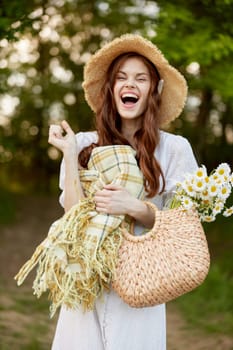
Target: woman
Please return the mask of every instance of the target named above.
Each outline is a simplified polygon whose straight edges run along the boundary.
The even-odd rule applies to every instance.
[[[191,147],[186,139],[161,131],[159,128],[179,116],[186,100],[187,88],[185,80],[181,74],[169,64],[157,47],[147,40],[137,35],[126,34],[106,45],[93,56],[85,67],[83,85],[86,99],[96,116],[96,131],[75,134],[65,120],[60,125],[51,125],[49,135],[49,143],[61,150],[63,154],[60,178],[60,186],[63,191],[59,200],[67,211],[84,196],[79,177],[79,167],[86,168],[93,147],[118,144],[131,145],[136,151],[137,160],[144,177],[144,183],[147,197],[162,209],[168,197],[175,188],[176,183],[182,180],[185,173],[194,171],[197,166]],[[129,307],[112,290],[97,301],[93,311],[72,310],[62,307],[59,318],[52,350],[166,350],[166,330],[165,305],[136,309]],[[97,192],[95,196],[96,210],[101,213],[131,216],[136,221],[135,234],[141,234],[144,228],[152,228],[154,216],[150,208],[142,201],[133,197],[122,187],[114,185],[106,185],[103,190]]]

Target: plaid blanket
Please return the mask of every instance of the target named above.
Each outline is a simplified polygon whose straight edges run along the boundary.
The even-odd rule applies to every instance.
[[[122,221],[129,226],[131,222],[130,218],[123,215],[113,215],[98,213],[95,209],[95,204],[93,198],[97,190],[101,190],[105,184],[115,184],[123,186],[135,197],[141,199],[145,197],[142,174],[135,158],[135,152],[130,146],[120,145],[94,147],[86,170],[80,170],[79,174],[85,196],[58,220],[52,224],[47,237],[36,249],[30,260],[26,262],[15,277],[18,285],[22,284],[30,271],[38,264],[36,277],[33,284],[34,294],[40,297],[43,292],[49,289],[51,302],[50,311],[52,317],[59,305],[64,304],[71,308],[82,306],[85,309],[92,309],[96,298],[100,296],[104,289],[108,289],[114,273],[118,251],[121,241],[121,227]]]
[[[105,184],[114,184],[124,186],[135,198],[144,198],[144,193],[143,180],[141,172],[137,165],[135,157],[135,151],[129,146],[116,145],[112,146],[105,146],[94,148],[88,163],[88,170],[80,170],[80,177],[84,190],[86,196],[92,198],[96,191],[102,189]],[[119,226],[124,218],[124,216],[119,216],[102,214],[95,212],[87,227],[86,234],[97,236],[102,240],[106,235]]]

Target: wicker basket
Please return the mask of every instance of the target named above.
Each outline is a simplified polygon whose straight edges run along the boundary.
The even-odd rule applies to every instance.
[[[146,202],[155,212],[155,223],[153,228],[147,234],[140,236],[135,236],[123,229],[123,240],[120,248],[115,277],[113,281],[112,287],[125,302],[130,306],[138,308],[152,306],[170,301],[192,290],[201,284],[204,280],[208,273],[210,263],[210,259],[207,241],[198,214],[194,211],[185,211],[180,208],[161,211],[152,203]]]

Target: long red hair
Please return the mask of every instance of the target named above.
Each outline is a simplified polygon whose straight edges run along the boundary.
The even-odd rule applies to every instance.
[[[154,155],[155,150],[159,142],[159,131],[160,117],[159,113],[160,101],[160,96],[157,92],[157,86],[160,78],[156,67],[148,60],[143,56],[133,52],[120,55],[114,60],[107,71],[106,78],[101,91],[101,101],[100,106],[96,113],[96,128],[98,135],[98,143],[85,148],[79,155],[79,161],[81,165],[86,168],[92,149],[97,146],[114,145],[122,144],[129,145],[129,141],[125,139],[121,132],[121,117],[117,111],[113,93],[113,89],[117,73],[124,62],[130,57],[139,57],[147,67],[151,78],[151,84],[149,93],[147,106],[143,116],[141,128],[135,132],[134,137],[136,148],[136,157],[140,168],[144,176],[144,182],[145,188],[148,197],[154,197],[159,191],[161,177],[162,183],[162,187],[161,192],[163,192],[165,187],[165,179],[161,168]]]

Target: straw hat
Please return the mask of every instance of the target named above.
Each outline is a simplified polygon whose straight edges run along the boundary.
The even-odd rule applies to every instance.
[[[130,34],[126,34],[119,37],[104,46],[93,55],[84,67],[84,80],[83,85],[86,101],[94,112],[97,111],[100,100],[100,92],[104,82],[106,73],[112,61],[121,54],[129,52],[134,52],[146,57],[148,59],[155,65],[160,75],[160,78],[164,80],[164,85],[161,94],[161,107],[160,111],[161,119],[161,126],[165,125],[179,116],[183,109],[186,100],[187,92],[187,86],[186,81],[182,74],[178,72],[175,68],[171,66],[157,47],[148,40],[138,35]]]

